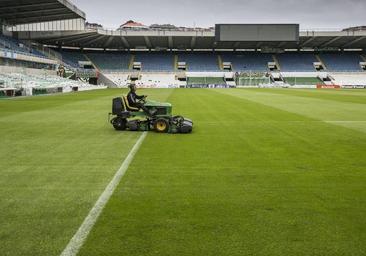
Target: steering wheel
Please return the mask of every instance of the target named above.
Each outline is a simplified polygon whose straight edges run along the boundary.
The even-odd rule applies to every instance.
[[[146,102],[146,100],[147,96],[144,96],[144,98],[138,100],[138,104],[139,103],[145,104]]]

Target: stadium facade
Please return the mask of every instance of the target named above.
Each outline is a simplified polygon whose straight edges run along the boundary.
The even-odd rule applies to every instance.
[[[0,1],[0,18],[2,30],[0,38],[0,84],[2,95],[12,95],[18,91],[22,94],[33,94],[77,90],[85,88],[97,88],[101,85],[116,87],[124,87],[131,82],[143,87],[233,87],[272,86],[298,88],[339,87],[364,88],[366,84],[366,27],[349,28],[337,31],[301,31],[298,24],[220,24],[210,28],[195,28],[177,27],[173,25],[153,25],[149,26],[129,21],[116,30],[106,30],[101,25],[87,23],[85,13],[66,0],[15,1]],[[49,82],[46,78],[53,78]]]

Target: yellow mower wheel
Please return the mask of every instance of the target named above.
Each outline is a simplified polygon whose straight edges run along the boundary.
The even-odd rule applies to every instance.
[[[169,131],[169,124],[167,120],[165,119],[159,118],[161,119],[157,119],[154,123],[154,130],[159,133],[165,133]]]

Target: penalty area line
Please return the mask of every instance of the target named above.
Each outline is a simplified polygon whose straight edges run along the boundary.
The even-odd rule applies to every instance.
[[[77,255],[77,254],[84,243],[87,237],[97,220],[103,209],[109,200],[114,191],[120,182],[122,178],[126,172],[135,155],[138,151],[148,132],[143,132],[125,159],[120,167],[117,171],[112,179],[98,199],[93,207],[90,211],[77,231],[71,239],[68,244],[60,255],[61,256],[73,256]]]

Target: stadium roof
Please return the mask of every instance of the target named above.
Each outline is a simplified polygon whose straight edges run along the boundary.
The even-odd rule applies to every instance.
[[[217,42],[215,39],[215,30],[190,31],[168,30],[129,30],[109,31],[101,29],[89,29],[84,31],[54,32],[19,32],[18,34],[20,39],[29,39],[37,41],[43,44],[69,47],[92,48],[119,49],[258,49],[266,47],[276,49],[296,49],[300,48],[305,49],[309,48],[324,49],[338,48],[345,49],[366,49],[366,31],[306,31],[300,32],[300,38],[299,42],[248,42]]]
[[[0,21],[1,21],[9,25],[23,24],[30,23],[42,22],[58,20],[69,19],[81,18],[85,19],[85,13],[80,10],[68,0],[0,0]]]

